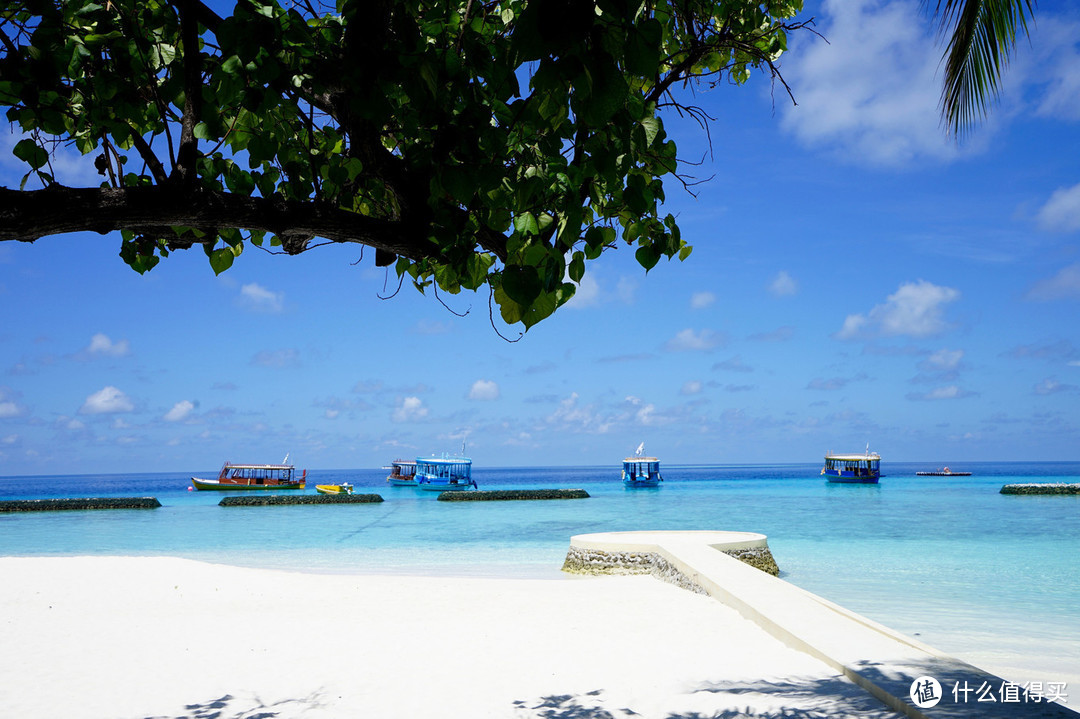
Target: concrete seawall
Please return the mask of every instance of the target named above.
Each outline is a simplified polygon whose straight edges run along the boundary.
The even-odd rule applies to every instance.
[[[1008,484],[1003,486],[1000,491],[1001,494],[1016,495],[1080,495],[1080,483],[1023,483],[1019,484]]]
[[[43,511],[123,509],[154,509],[162,506],[155,497],[124,497],[122,498],[66,498],[0,501],[0,512],[20,512]]]

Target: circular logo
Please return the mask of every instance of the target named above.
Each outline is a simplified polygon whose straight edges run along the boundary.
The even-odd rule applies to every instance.
[[[927,708],[936,706],[940,701],[942,697],[941,685],[935,678],[928,676],[922,676],[913,681],[910,687],[909,694],[912,701],[918,708]]]

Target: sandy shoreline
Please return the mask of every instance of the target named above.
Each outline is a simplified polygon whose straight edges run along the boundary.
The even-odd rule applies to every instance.
[[[232,567],[175,558],[90,557],[1,559],[0,566],[0,705],[9,716],[42,718],[253,717],[572,717],[657,717],[798,711],[827,715],[896,716],[830,668],[787,647],[723,604],[645,576],[526,579],[312,574]]]

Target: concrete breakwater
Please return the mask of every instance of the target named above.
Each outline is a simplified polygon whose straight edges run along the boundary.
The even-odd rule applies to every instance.
[[[693,581],[683,575],[662,556],[652,552],[616,551],[577,547],[572,545],[567,553],[562,570],[570,573],[591,574],[651,574],[665,581],[696,591],[703,592]],[[779,576],[779,568],[769,548],[766,546],[734,549],[720,549],[723,553],[771,575]]]
[[[555,489],[499,490],[451,491],[442,492],[437,496],[438,501],[487,501],[520,500],[582,499],[591,497],[585,489],[567,489],[557,488]]]
[[[1020,495],[1080,495],[1080,483],[1023,483],[1019,484],[1008,484],[1003,486],[1000,491],[1001,494]]]
[[[0,512],[56,511],[69,510],[133,509],[153,509],[163,506],[155,497],[122,497],[120,498],[62,498],[0,501]]]
[[[378,494],[306,495],[293,495],[235,496],[225,497],[219,502],[219,506],[227,507],[232,506],[267,506],[290,505],[341,504],[379,503],[384,501],[382,496]]]

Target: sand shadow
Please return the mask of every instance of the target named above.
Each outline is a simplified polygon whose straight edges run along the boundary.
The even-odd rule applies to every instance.
[[[710,682],[695,687],[683,697],[671,697],[672,706],[684,705],[709,706],[707,710],[686,711],[670,710],[664,715],[665,719],[832,719],[838,716],[857,716],[861,719],[901,719],[903,715],[889,708],[854,684],[839,676],[820,679],[793,679],[788,681]],[[627,719],[642,716],[641,712],[606,694],[604,690],[596,690],[583,694],[548,695],[534,700],[514,701],[515,719]],[[703,699],[702,694],[713,695],[713,700]]]
[[[202,703],[185,705],[184,713],[176,715],[161,715],[149,716],[144,719],[274,719],[284,712],[295,715],[297,711],[322,706],[322,702],[319,693],[313,693],[307,697],[296,699],[287,699],[267,704],[254,695],[243,698],[228,694],[219,698]]]

